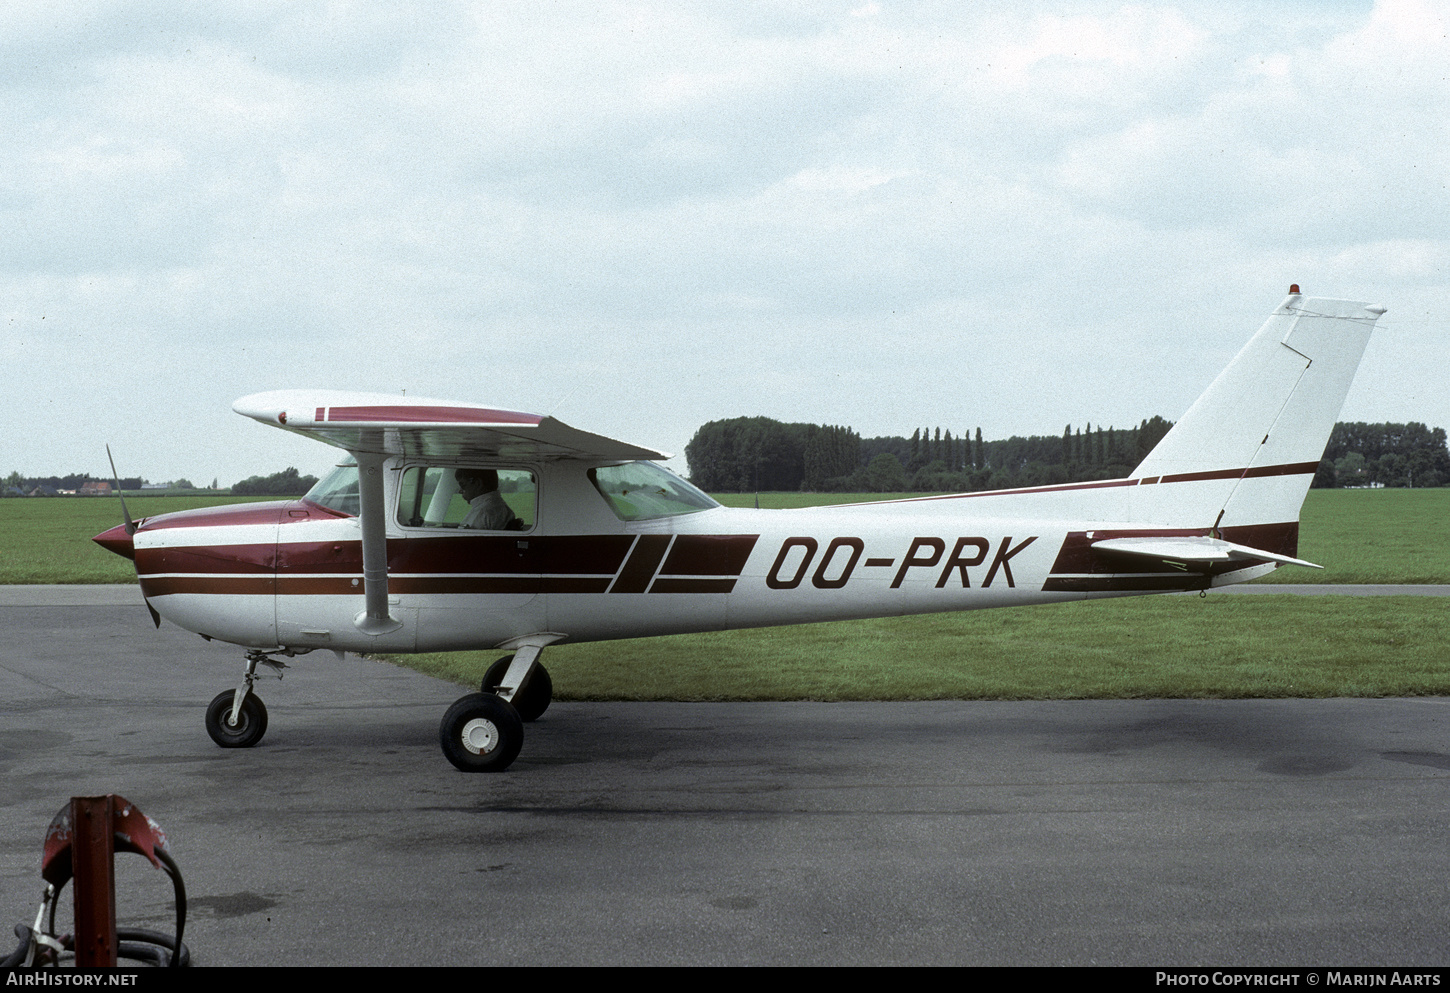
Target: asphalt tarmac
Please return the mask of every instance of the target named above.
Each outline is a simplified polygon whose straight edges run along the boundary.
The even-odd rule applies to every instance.
[[[70,796],[120,792],[163,825],[191,896],[186,938],[197,965],[803,964],[1440,965],[1450,962],[1450,792],[1450,702],[1445,699],[834,704],[560,704],[528,728],[523,755],[505,775],[458,774],[438,752],[437,721],[461,688],[382,663],[318,653],[295,660],[283,682],[261,681],[271,728],[257,749],[218,750],[201,726],[206,702],[240,678],[241,652],[150,621],[132,587],[0,590],[0,935],[35,915],[44,829]],[[171,931],[170,885],[140,856],[118,855],[120,923]]]

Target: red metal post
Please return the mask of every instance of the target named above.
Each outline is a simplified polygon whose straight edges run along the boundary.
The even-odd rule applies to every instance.
[[[107,795],[96,797],[73,797],[71,801],[74,910],[76,966],[81,967],[113,967],[117,965],[117,946],[114,873],[114,796]]]

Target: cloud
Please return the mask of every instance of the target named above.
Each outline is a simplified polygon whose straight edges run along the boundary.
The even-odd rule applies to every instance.
[[[266,3],[158,14],[134,2],[6,8],[0,21],[0,219],[0,296],[6,332],[0,387],[34,405],[73,393],[103,400],[109,417],[145,427],[149,475],[233,478],[270,470],[268,438],[226,412],[235,394],[294,385],[397,389],[533,408],[557,402],[584,427],[679,449],[703,419],[757,412],[883,431],[952,420],[998,434],[1060,430],[1063,422],[1175,417],[1295,280],[1314,292],[1373,297],[1426,315],[1446,281],[1447,242],[1440,216],[1448,174],[1444,11],[1420,0],[1338,5],[897,5],[854,2],[798,4],[404,5]],[[0,419],[22,471],[72,471],[101,450],[86,428],[34,440],[15,404]],[[1450,406],[1420,391],[1413,407],[1375,400],[1386,417],[1450,423]],[[1394,345],[1382,361],[1427,365]],[[1434,324],[1420,349],[1445,347]]]

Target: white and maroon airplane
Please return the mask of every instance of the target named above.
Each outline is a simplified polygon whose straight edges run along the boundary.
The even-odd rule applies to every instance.
[[[489,669],[480,692],[461,697],[445,714],[439,733],[444,754],[464,771],[502,771],[520,752],[524,725],[546,709],[553,689],[539,653],[553,643],[961,610],[1208,588],[1254,579],[1284,564],[1318,567],[1296,558],[1299,510],[1375,323],[1385,307],[1301,296],[1296,285],[1262,328],[1128,478],[800,510],[728,509],[651,461],[665,454],[570,428],[554,419],[480,405],[378,394],[300,390],[256,394],[236,401],[236,412],[343,449],[349,456],[300,500],[197,509],[120,524],[94,540],[133,559],[152,617],[248,649],[243,682],[213,699],[206,716],[207,731],[221,747],[251,747],[266,732],[267,712],[253,689],[257,665],[316,650],[401,653],[493,648],[512,653]]]

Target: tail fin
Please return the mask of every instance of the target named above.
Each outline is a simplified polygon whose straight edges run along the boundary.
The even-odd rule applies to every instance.
[[[1178,527],[1224,527],[1295,522],[1375,323],[1386,308],[1341,300],[1302,297],[1295,286],[1281,306],[1129,477],[1141,481],[1131,494],[1133,520]]]

